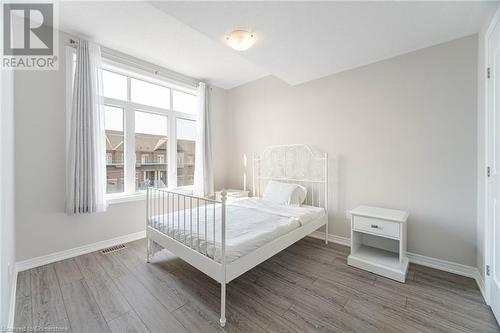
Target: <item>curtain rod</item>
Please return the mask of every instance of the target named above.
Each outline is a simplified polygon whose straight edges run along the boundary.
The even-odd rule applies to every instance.
[[[127,58],[123,56],[116,54],[117,53],[103,47],[101,52],[105,55],[108,59],[117,61],[126,64],[124,65],[130,64],[154,75],[178,82],[191,88],[197,88],[199,83],[200,82],[195,79],[190,78],[182,74],[166,69],[167,73],[164,74],[161,70],[155,69]],[[69,41],[71,47],[75,47],[78,45],[78,41],[74,39],[70,38]],[[159,68],[161,66],[152,65]]]

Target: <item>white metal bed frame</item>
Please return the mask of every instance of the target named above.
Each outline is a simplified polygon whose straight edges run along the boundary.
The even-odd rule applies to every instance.
[[[149,262],[152,254],[152,241],[171,252],[221,284],[221,307],[220,326],[224,326],[226,322],[225,310],[226,306],[226,284],[321,227],[325,224],[325,244],[328,240],[328,153],[320,154],[307,145],[297,145],[272,146],[265,149],[260,157],[255,156],[253,160],[253,197],[260,197],[268,181],[273,180],[298,184],[307,188],[308,192],[305,203],[312,206],[322,207],[327,211],[325,215],[302,226],[229,263],[226,263],[226,192],[222,191],[221,200],[216,200],[184,194],[161,188],[148,188],[146,211],[147,262]],[[221,212],[220,244],[221,252],[220,262],[208,256],[208,244],[216,245],[215,225],[216,221],[215,212],[220,206]],[[193,242],[193,237],[188,240],[185,233],[184,236],[169,232],[169,225],[184,226],[185,231],[187,222],[190,226],[191,234],[194,226],[199,229],[201,223],[205,223],[205,236],[197,234],[198,240]],[[214,235],[207,235],[207,223],[214,223]],[[207,208],[213,204],[212,216],[207,216]],[[205,247],[200,246],[200,237],[205,243]],[[196,222],[192,217],[196,210]],[[186,212],[190,210],[186,221]]]

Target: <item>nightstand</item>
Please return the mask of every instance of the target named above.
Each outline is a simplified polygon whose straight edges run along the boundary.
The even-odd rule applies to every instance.
[[[249,191],[240,190],[236,189],[226,189],[227,195],[227,201],[231,201],[235,199],[240,198],[248,197],[249,195]],[[216,191],[215,194],[216,200],[221,200],[221,192],[223,191]]]
[[[408,212],[397,210],[366,206],[360,206],[350,211],[351,217],[351,253],[348,257],[348,264],[355,267],[404,283],[409,263],[406,253],[406,247],[407,237],[406,233],[407,227]]]

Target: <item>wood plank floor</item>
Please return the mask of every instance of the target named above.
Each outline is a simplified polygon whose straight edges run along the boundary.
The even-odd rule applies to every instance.
[[[227,312],[228,322],[224,330],[218,326],[220,291],[217,283],[165,250],[157,254],[150,264],[145,263],[145,240],[129,243],[125,250],[106,255],[96,252],[19,273],[17,285],[15,327],[59,327],[58,331],[94,333],[103,332],[403,332],[500,332],[490,308],[485,304],[474,280],[416,265],[410,265],[407,283],[403,284],[348,266],[347,261],[348,248],[334,244],[324,245],[322,241],[311,238],[305,238],[228,284]]]

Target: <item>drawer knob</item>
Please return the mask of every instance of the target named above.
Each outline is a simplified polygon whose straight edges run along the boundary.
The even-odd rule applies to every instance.
[[[377,225],[373,224],[372,223],[371,228],[376,228],[377,229],[380,227]]]

